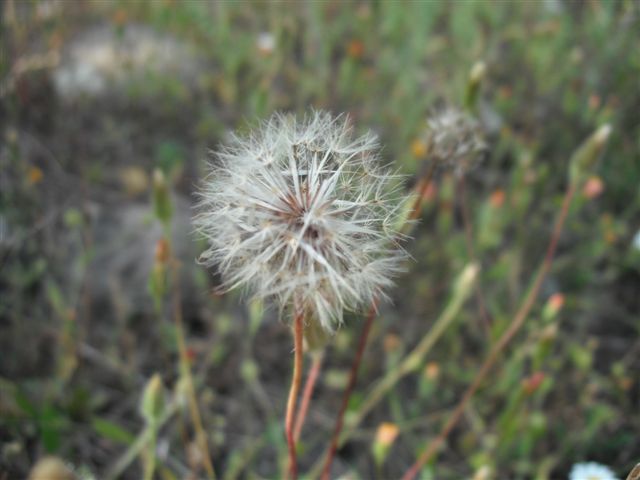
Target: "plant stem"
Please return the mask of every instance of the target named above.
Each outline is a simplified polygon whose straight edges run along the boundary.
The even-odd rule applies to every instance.
[[[554,229],[545,256],[532,285],[515,315],[510,325],[491,350],[475,377],[438,436],[431,441],[416,461],[403,476],[401,480],[413,480],[427,462],[431,460],[439,448],[459,421],[468,403],[492,368],[499,355],[513,338],[523,325],[536,299],[545,277],[550,269],[559,238],[569,210],[570,204],[575,192],[575,185],[571,184],[566,190],[561,209],[558,214]]]
[[[144,430],[140,433],[136,439],[119,459],[115,463],[111,469],[105,475],[106,480],[114,480],[120,477],[127,468],[149,443],[152,438],[153,433],[151,427],[146,426]],[[156,428],[158,429],[166,423],[176,412],[178,408],[178,402],[171,402],[168,406],[162,416],[159,420]]]
[[[333,434],[321,476],[323,480],[329,480],[331,467],[338,445],[339,438],[342,430],[345,413],[352,393],[356,383],[358,371],[371,329],[372,324],[376,314],[375,301],[366,319],[359,341],[357,352],[352,365],[348,384],[343,396],[342,403],[336,422]]]
[[[317,380],[319,376],[324,358],[324,350],[312,355],[312,362],[305,385],[300,406],[295,420],[294,435],[294,440],[298,442],[308,411],[310,403],[315,387]]]
[[[458,190],[460,201],[460,208],[464,226],[465,236],[468,258],[470,262],[476,262],[476,258],[473,240],[473,226],[467,203],[466,192],[466,184],[464,175],[461,175],[458,180]],[[489,335],[491,322],[487,311],[486,304],[482,290],[481,282],[476,282],[476,298],[481,320],[487,336]]]
[[[469,297],[473,284],[477,280],[478,270],[475,264],[469,264],[458,277],[455,288],[451,297],[445,308],[426,334],[418,344],[401,362],[397,367],[387,373],[366,396],[356,415],[339,444],[343,444],[356,427],[384,396],[404,377],[417,369],[423,363],[425,358],[435,344],[453,322]]]
[[[153,480],[153,475],[155,470],[156,464],[157,433],[157,429],[156,426],[150,426],[150,432],[148,444],[148,453],[144,468],[144,480]]]
[[[196,435],[196,441],[201,452],[205,469],[209,478],[216,479],[215,471],[210,456],[207,438],[204,430],[200,411],[198,405],[197,398],[187,352],[183,321],[181,308],[178,269],[178,263],[176,259],[172,257],[173,275],[172,281],[173,289],[173,304],[174,309],[173,314],[176,331],[179,356],[180,373],[185,382],[186,391],[188,399],[188,404],[192,422]]]
[[[419,180],[415,187],[416,193],[416,198],[411,210],[408,220],[413,221],[417,219],[420,215],[422,211],[422,204],[425,196],[429,188],[432,179],[435,172],[436,163],[432,161],[428,168],[426,175]]]
[[[453,292],[445,308],[428,332],[419,343],[402,361],[399,366],[388,372],[366,395],[363,403],[338,439],[338,447],[344,444],[352,435],[358,426],[366,416],[384,396],[403,378],[421,365],[429,351],[452,323],[469,296],[478,273],[477,265],[469,264],[457,278]],[[312,468],[310,478],[316,478],[322,466],[318,464]]]
[[[287,478],[291,477],[292,480],[296,480],[298,473],[297,469],[296,442],[294,434],[294,419],[297,401],[301,385],[303,364],[303,319],[304,315],[302,309],[298,309],[295,314],[294,325],[294,363],[293,374],[288,399],[285,420],[285,431],[289,453],[289,463],[287,471]]]

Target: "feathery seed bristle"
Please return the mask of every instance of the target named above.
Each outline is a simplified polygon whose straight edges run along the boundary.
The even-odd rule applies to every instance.
[[[291,116],[276,114],[248,138],[236,136],[216,154],[218,161],[202,190],[196,225],[210,245],[200,258],[205,265],[218,265],[226,290],[244,286],[258,298],[275,298],[281,308],[303,308],[306,316],[320,322],[324,330],[331,331],[341,323],[344,310],[358,310],[384,295],[384,289],[392,284],[391,278],[400,271],[405,252],[398,244],[398,234],[394,228],[403,197],[397,175],[379,165],[376,138],[370,134],[355,138],[344,117],[333,118],[325,112],[315,112],[300,122]]]

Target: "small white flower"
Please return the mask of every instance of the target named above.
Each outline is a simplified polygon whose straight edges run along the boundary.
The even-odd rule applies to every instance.
[[[461,111],[449,108],[428,118],[428,136],[431,158],[437,163],[453,169],[458,174],[464,173],[474,166],[480,156],[486,149],[486,145],[482,137],[478,122],[471,116]]]
[[[256,42],[257,47],[260,52],[267,55],[273,52],[276,45],[276,41],[275,37],[272,33],[268,32],[263,32],[258,35]]]
[[[635,249],[640,251],[640,230],[638,230],[634,236],[632,241],[632,245]]]
[[[574,464],[569,475],[569,480],[617,480],[617,478],[612,470],[607,466],[593,462],[589,462],[583,463]]]
[[[217,162],[202,191],[196,225],[208,241],[210,248],[201,255],[204,265],[217,265],[227,289],[245,285],[257,298],[275,298],[280,307],[302,309],[309,320],[318,320],[326,331],[331,331],[342,322],[343,309],[358,310],[384,295],[383,290],[392,284],[391,277],[400,271],[405,253],[397,243],[396,224],[404,198],[396,176],[379,164],[376,138],[370,134],[355,139],[343,116],[333,120],[328,113],[316,112],[300,122],[291,116],[276,114],[251,135],[245,138],[235,136],[217,154]]]

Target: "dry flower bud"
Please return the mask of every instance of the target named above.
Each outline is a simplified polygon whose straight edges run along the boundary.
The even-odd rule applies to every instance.
[[[77,478],[61,459],[51,456],[46,456],[38,461],[32,469],[27,480],[74,480]]]
[[[539,371],[534,373],[530,376],[523,380],[522,385],[524,391],[526,395],[532,395],[538,389],[545,378],[544,372]]]
[[[155,254],[155,261],[160,264],[166,264],[170,256],[170,247],[169,243],[166,238],[162,238],[156,243]]]
[[[437,379],[440,373],[440,367],[438,363],[436,362],[429,362],[426,366],[424,372],[425,377],[429,380],[433,381]]]
[[[589,199],[593,199],[599,196],[604,190],[604,184],[601,178],[595,175],[589,177],[584,184],[582,192],[584,196]]]
[[[561,293],[555,293],[550,296],[544,308],[543,313],[543,317],[548,320],[555,318],[564,305],[565,301],[565,296]]]
[[[382,444],[380,445],[388,446],[392,445],[399,433],[399,428],[394,423],[384,422],[379,425],[376,432],[376,442]]]

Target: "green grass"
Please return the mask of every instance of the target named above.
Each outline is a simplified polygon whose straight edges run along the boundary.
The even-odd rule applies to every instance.
[[[205,171],[206,153],[234,129],[244,130],[277,109],[302,113],[311,107],[349,113],[357,130],[374,130],[384,145],[382,157],[407,175],[408,188],[427,167],[415,148],[424,139],[427,116],[445,105],[462,105],[470,69],[481,59],[488,70],[480,91],[477,114],[486,129],[490,153],[465,179],[476,256],[482,267],[480,283],[492,323],[486,328],[473,295],[424,361],[377,404],[339,454],[334,471],[358,478],[398,478],[439,430],[497,338],[509,324],[541,260],[566,186],[571,153],[601,124],[611,123],[614,133],[592,174],[602,181],[604,192],[593,199],[577,191],[552,269],[522,331],[504,352],[430,470],[436,479],[468,478],[487,465],[493,478],[564,479],[573,463],[590,459],[610,465],[622,479],[640,459],[639,371],[640,251],[631,244],[640,223],[640,7],[634,1],[538,2],[219,2],[123,1],[64,4],[47,16],[42,2],[13,2],[19,22],[3,15],[0,68],[7,93],[0,100],[0,219],[4,226],[0,247],[0,471],[22,479],[36,459],[49,452],[102,477],[145,428],[137,406],[148,377],[160,372],[169,395],[181,394],[169,300],[156,289],[157,314],[143,275],[130,306],[131,284],[111,285],[100,265],[119,263],[134,242],[102,227],[100,219],[139,207],[147,212],[136,231],[152,238],[146,252],[152,252],[163,231],[155,235],[150,185],[153,168],[162,168],[170,180],[176,219],[188,218],[193,189]],[[196,389],[216,471],[221,478],[281,478],[287,451],[281,426],[292,360],[289,330],[276,320],[276,312],[247,305],[240,293],[208,295],[220,281],[193,262],[201,248],[187,226],[173,225],[173,243],[180,260],[184,315]],[[414,259],[376,321],[347,416],[355,415],[378,379],[393,371],[429,329],[448,301],[452,282],[469,261],[455,177],[438,171],[435,189],[407,246]],[[52,83],[49,69],[33,68],[16,75],[16,61],[65,47],[78,33],[104,23],[121,32],[135,24],[188,44],[202,65],[192,86],[174,76],[150,71],[104,98],[81,98],[71,105],[46,94]],[[302,472],[309,470],[327,444],[363,319],[351,314],[328,350],[327,361],[300,446]],[[189,455],[193,434],[187,411],[179,410],[159,432],[158,442],[169,444],[167,456],[158,460],[157,478],[181,478],[185,470],[204,471]],[[385,421],[397,425],[400,433],[382,461],[373,455],[376,428]],[[563,307],[553,315],[545,305],[555,292],[564,295]],[[263,32],[273,36],[275,49],[262,52],[256,43]],[[138,189],[119,179],[132,168],[143,179]],[[135,461],[123,478],[141,478],[142,461]]]

